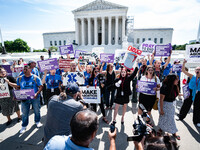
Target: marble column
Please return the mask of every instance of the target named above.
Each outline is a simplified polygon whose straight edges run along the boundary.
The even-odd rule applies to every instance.
[[[112,17],[108,17],[108,45],[111,45],[111,32],[112,34],[111,29],[112,21]]]
[[[91,45],[91,18],[87,18],[88,22],[88,45]]]
[[[123,42],[125,35],[125,26],[126,16],[122,16],[122,42]]]
[[[82,45],[85,46],[85,29],[84,18],[81,19],[82,35]]]
[[[115,45],[118,45],[118,40],[119,38],[118,33],[119,19],[117,15],[115,18]]]
[[[95,17],[94,20],[94,45],[98,45],[98,26],[97,17]]]
[[[105,17],[100,18],[102,19],[102,45],[105,45]]]
[[[76,42],[79,46],[79,22],[77,17],[75,20],[75,26],[76,30],[75,28],[76,34]]]

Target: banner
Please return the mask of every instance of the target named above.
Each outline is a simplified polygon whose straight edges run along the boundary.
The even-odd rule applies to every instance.
[[[0,98],[9,98],[10,97],[10,93],[9,89],[8,84],[4,79],[5,78],[0,78]]]
[[[83,100],[87,103],[100,103],[101,99],[100,95],[100,91],[99,87],[89,86],[89,88],[88,88],[85,86],[81,86],[79,87],[82,92]]]
[[[63,72],[62,75],[64,77],[63,80],[63,86],[65,86],[69,83],[78,83],[80,85],[84,85],[85,84],[84,73],[82,72]]]
[[[71,44],[69,45],[59,46],[60,53],[61,55],[72,54],[74,53],[73,49],[73,45]]]
[[[157,92],[153,89],[157,87],[157,83],[156,82],[152,82],[142,81],[138,80],[137,83],[138,86],[137,91],[138,92],[149,94],[151,94],[155,95],[156,93]]]
[[[8,76],[12,76],[12,72],[10,67],[12,66],[10,65],[1,65],[6,71]]]
[[[98,62],[99,57],[98,56],[96,53],[90,53],[92,52],[85,53],[82,52],[78,54],[83,58],[81,59],[86,60],[87,59],[89,63],[90,60],[90,62],[94,61]]]
[[[182,87],[183,91],[183,95],[184,99],[188,98],[190,95],[189,85],[187,83],[186,85]]]
[[[100,58],[101,62],[113,63],[114,61],[114,54],[105,53],[101,53],[103,54],[100,54]]]
[[[23,71],[23,67],[14,67],[14,72],[18,72],[19,73]]]
[[[140,46],[140,50],[142,50],[142,55],[145,56],[149,54],[150,56],[152,54],[155,49],[156,44],[152,41],[147,41],[143,42]]]
[[[127,51],[124,57],[124,66],[129,69],[132,69],[133,66],[137,57],[142,54],[142,51],[135,48],[131,46],[129,46]]]
[[[124,58],[126,51],[127,50],[116,50],[115,53],[115,62],[118,63],[124,63]]]
[[[182,70],[182,64],[174,64],[176,65],[172,65],[172,71],[175,72],[181,72]]]
[[[156,45],[155,48],[155,56],[170,56],[170,55],[172,48],[171,44],[170,43],[166,45]]]
[[[70,65],[73,60],[69,59],[59,59],[59,68],[62,69],[69,69],[70,67]]]
[[[195,63],[200,62],[200,44],[194,44],[190,45],[186,45],[185,57],[187,61],[191,63]]]
[[[40,61],[37,61],[40,71],[43,72],[46,70],[50,71],[48,70],[54,70],[55,68],[55,70],[59,68],[57,60],[57,58],[53,58],[49,59]]]
[[[34,89],[24,89],[20,90],[14,90],[13,93],[14,91],[14,96],[17,100],[21,100],[34,99],[35,94]]]
[[[104,48],[105,47],[95,47],[92,49],[92,53],[95,53],[99,58],[101,53],[105,53]]]
[[[74,58],[78,58],[77,59],[80,57],[80,53],[86,53],[86,51],[79,50],[75,50]]]

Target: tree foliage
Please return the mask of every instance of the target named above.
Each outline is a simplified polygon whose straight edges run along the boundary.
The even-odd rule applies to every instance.
[[[57,51],[59,49],[57,47],[53,46],[52,45],[49,49],[51,50],[51,52]]]
[[[193,42],[189,44],[188,43],[181,45],[176,45],[176,44],[172,46],[172,49],[175,50],[186,50],[186,45],[196,44],[197,43]]]

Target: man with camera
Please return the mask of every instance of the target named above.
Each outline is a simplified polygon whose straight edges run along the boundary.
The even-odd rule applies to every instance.
[[[71,133],[70,126],[70,121],[73,115],[84,108],[83,103],[82,101],[76,101],[78,96],[81,99],[83,99],[82,95],[77,84],[73,83],[69,83],[66,87],[65,92],[67,93],[62,93],[58,96],[59,95],[55,95],[51,97],[48,105],[48,109],[46,123],[44,127],[44,145],[55,135],[68,135]]]
[[[51,139],[47,144],[44,150],[61,150],[65,149],[82,150],[94,150],[91,148],[89,148],[89,145],[95,137],[98,129],[99,124],[97,115],[95,112],[88,109],[86,109],[76,113],[72,118],[70,124],[71,131],[72,135],[68,136],[62,135],[57,135],[52,138]],[[109,137],[111,145],[110,146],[110,150],[116,150],[115,144],[116,130],[115,128],[115,130],[113,133],[109,132]]]

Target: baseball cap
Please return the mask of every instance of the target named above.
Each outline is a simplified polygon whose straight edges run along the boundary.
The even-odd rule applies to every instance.
[[[66,89],[66,94],[75,94],[80,91],[79,87],[78,86],[76,83],[70,83],[69,84],[68,83],[66,87],[65,91]]]
[[[36,63],[36,61],[34,60],[29,60],[28,64],[32,63],[32,62]]]

